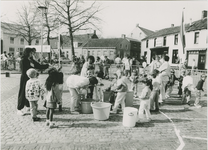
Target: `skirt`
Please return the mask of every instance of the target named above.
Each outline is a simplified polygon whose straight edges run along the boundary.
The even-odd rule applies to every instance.
[[[47,102],[46,104],[46,108],[54,108],[55,109],[57,105],[56,106],[56,102]]]

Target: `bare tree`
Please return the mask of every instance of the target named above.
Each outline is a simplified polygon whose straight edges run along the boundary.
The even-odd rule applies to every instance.
[[[8,29],[14,32],[18,36],[22,36],[28,43],[28,45],[31,45],[33,40],[41,38],[40,37],[40,33],[38,32],[36,19],[37,11],[38,10],[32,10],[31,6],[23,5],[20,10],[18,10],[17,14],[18,18],[16,22],[12,22],[11,24],[8,24],[7,29]]]
[[[101,11],[100,6],[96,6],[96,4],[95,2],[91,3],[88,7],[83,1],[79,0],[52,0],[51,3],[51,7],[53,7],[55,15],[57,16],[57,18],[61,25],[68,27],[70,39],[71,44],[72,56],[75,55],[73,41],[73,34],[78,31],[84,30],[88,30],[94,28],[99,29],[97,25],[101,20],[100,18],[96,16],[99,11]]]
[[[57,29],[59,25],[58,19],[55,17],[58,17],[54,15],[53,11],[50,6],[51,1],[49,0],[36,0],[36,4],[33,6],[36,8],[38,8],[38,6],[45,6],[47,9],[46,14],[45,12],[43,17],[45,18],[43,18],[45,23],[43,25],[46,29],[44,33],[44,36],[46,33],[47,41],[48,45],[50,45],[50,38],[51,32]],[[41,17],[43,16],[39,15],[42,13],[39,13],[38,17],[41,21]]]

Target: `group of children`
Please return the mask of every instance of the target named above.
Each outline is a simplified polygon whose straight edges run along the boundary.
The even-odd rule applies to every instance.
[[[51,128],[55,127],[55,124],[53,122],[53,118],[54,110],[57,106],[58,104],[59,108],[59,111],[62,111],[62,102],[63,82],[63,73],[58,71],[57,69],[53,68],[48,71],[48,76],[46,80],[44,85],[42,84],[41,83],[38,78],[38,71],[32,68],[28,70],[27,69],[27,74],[30,79],[27,81],[25,90],[26,96],[30,104],[30,110],[31,116],[33,121],[39,121],[40,119],[41,118],[37,117],[38,111],[38,100],[40,99],[45,100],[45,104],[44,105],[46,108],[46,125],[50,127]]]
[[[141,78],[138,77],[136,69],[132,71],[132,75],[130,77],[126,77],[122,70],[118,69],[114,76],[116,81],[110,85],[115,87],[116,96],[112,112],[110,113],[117,113],[120,104],[123,112],[125,106],[126,94],[129,89],[127,83],[129,79],[131,83],[131,88],[134,92],[134,97],[139,98],[140,102],[139,115],[142,119],[145,111],[146,118],[149,122],[151,120],[151,116],[150,112],[159,112],[159,98],[161,82],[161,79],[159,71],[155,69],[151,75],[151,77],[144,76]],[[48,76],[44,85],[42,85],[38,79],[38,72],[34,69],[30,68],[27,72],[29,79],[26,84],[26,97],[30,104],[30,108],[31,114],[33,121],[38,121],[41,119],[37,116],[38,100],[43,99],[46,101],[45,106],[47,108],[46,113],[46,125],[52,128],[56,125],[53,122],[53,117],[54,111],[58,103],[59,111],[62,111],[62,103],[63,81],[63,73],[58,70],[53,68],[48,71]],[[175,80],[179,80],[179,90],[178,94],[184,96],[181,98],[189,104],[190,100],[191,92],[194,92],[196,96],[195,105],[196,107],[200,107],[199,102],[201,95],[201,91],[203,91],[203,84],[207,75],[202,75],[201,78],[196,87],[195,87],[193,83],[193,79],[190,75],[190,71],[182,72],[181,76],[178,78],[175,77],[174,70],[171,71],[170,79],[166,87],[166,98],[168,98],[172,91]],[[99,71],[94,74],[94,68],[90,66],[87,70],[87,78],[94,76],[100,81]],[[96,86],[88,84],[87,98],[93,98],[93,94]],[[142,90],[140,96],[137,95],[139,81],[142,83]],[[103,98],[99,95],[99,99]],[[96,92],[101,90],[96,89]],[[98,84],[97,80],[95,84]],[[100,95],[102,92],[100,91]]]

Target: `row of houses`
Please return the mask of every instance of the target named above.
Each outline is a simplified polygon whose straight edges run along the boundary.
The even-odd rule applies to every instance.
[[[118,54],[122,58],[127,54],[138,59],[142,56],[145,56],[148,64],[150,64],[153,55],[159,55],[165,54],[170,57],[170,63],[172,67],[178,65],[179,61],[180,54],[182,53],[183,49],[180,36],[180,26],[174,26],[173,24],[169,27],[156,31],[152,31],[143,27],[140,27],[138,23],[136,26],[128,36],[122,34],[122,36],[118,38],[99,38],[95,30],[94,33],[74,35],[74,41],[75,55],[79,57],[79,56],[84,55],[86,58],[88,55],[99,56],[107,56],[111,59],[115,59]],[[207,69],[207,45],[208,41],[207,34],[207,11],[203,11],[202,16],[199,20],[191,22],[185,25],[185,36],[186,42],[185,53],[188,60],[188,66],[192,66],[193,59],[195,59],[198,69]],[[1,40],[3,47],[4,51],[11,52],[22,51],[24,47],[23,41],[21,37],[12,34],[2,28],[2,32]],[[64,56],[71,59],[71,48],[70,37],[66,35],[62,35],[61,50]],[[51,52],[54,53],[58,53],[58,37],[50,38]],[[38,39],[32,44],[39,44]],[[46,45],[49,43],[45,42],[44,44]],[[11,42],[15,40],[18,42]]]

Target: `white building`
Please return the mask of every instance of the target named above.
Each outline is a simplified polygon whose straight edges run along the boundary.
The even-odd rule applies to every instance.
[[[169,63],[170,61],[171,66],[177,66],[179,62],[180,57],[183,52],[183,50],[180,35],[180,26],[173,27],[175,26],[171,24],[171,27],[160,30],[151,35],[146,37],[147,38],[142,39],[141,50],[141,55],[143,54],[147,54],[147,61],[148,65],[151,61],[151,57],[154,55],[158,55],[160,56],[163,54],[167,54],[170,58]],[[186,44],[185,51],[186,57],[188,60],[188,66],[191,67],[193,59],[195,59],[198,69],[207,69],[207,61],[206,63],[207,55],[207,11],[203,11],[202,14],[202,18],[199,20],[190,23],[185,25],[185,40]]]
[[[1,22],[1,43],[2,41],[1,46],[1,54],[4,51],[6,51],[8,55],[8,53],[12,54],[13,53],[15,55],[20,52],[24,52],[23,51],[25,47],[25,45],[28,45],[28,43],[24,38],[13,31],[11,31],[8,27],[9,25],[13,25],[12,24],[4,23],[6,22]],[[40,44],[39,39],[36,39],[32,41],[31,45],[38,45]]]

